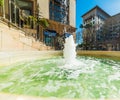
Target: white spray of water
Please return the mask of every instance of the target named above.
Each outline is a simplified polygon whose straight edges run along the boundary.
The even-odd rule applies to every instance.
[[[72,64],[76,62],[76,43],[75,45],[73,37],[71,34],[69,37],[65,39],[64,49],[63,52],[63,56],[65,60],[65,63],[68,64]]]

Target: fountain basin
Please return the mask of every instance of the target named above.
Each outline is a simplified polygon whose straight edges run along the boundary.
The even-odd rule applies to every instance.
[[[4,66],[12,64],[18,62],[24,61],[28,61],[34,59],[41,59],[48,58],[56,56],[61,56],[63,55],[63,51],[15,51],[13,52],[0,52],[0,66]],[[77,51],[77,56],[87,56],[99,58],[107,58],[113,60],[120,61],[120,51],[85,51],[79,50],[81,51]]]
[[[58,56],[62,55],[62,51],[16,51],[12,52],[0,52],[0,66],[5,66],[13,64],[17,62],[28,61],[38,59],[43,59],[52,57],[57,56]]]
[[[82,56],[87,56],[99,58],[105,58],[113,60],[120,61],[120,51],[83,51],[81,50],[77,52],[77,55]]]
[[[7,86],[8,84],[8,87],[4,88],[1,92],[16,94],[27,95],[48,97],[67,98],[79,98],[83,99],[88,97],[89,98],[99,99],[99,95],[105,96],[109,98],[119,98],[119,81],[119,70],[118,72],[119,66],[120,68],[119,62],[115,62],[110,60],[105,60],[88,57],[77,57],[80,63],[80,65],[83,65],[83,67],[79,66],[79,67],[75,69],[71,69],[61,68],[61,62],[63,62],[63,58],[61,57],[62,53],[61,51],[57,52],[56,51],[52,51],[48,52],[22,52],[17,54],[17,51],[16,53],[12,53],[8,52],[9,56],[7,56],[7,53],[3,53],[6,54],[6,61],[4,57],[4,63],[9,61],[5,67],[1,67],[1,71],[2,71],[6,72],[1,74],[2,78],[1,77],[0,77],[2,81],[0,83],[4,81]],[[104,55],[106,58],[105,54],[110,56],[112,60],[111,54],[113,54],[113,58],[114,58],[115,52],[102,52],[98,51],[90,52],[82,51],[81,54],[85,53],[87,55]],[[112,81],[110,78],[116,75],[114,74],[118,75],[118,76],[115,77],[118,78],[118,80]],[[84,66],[85,63],[89,65],[89,66],[85,67],[89,69],[84,69],[85,65]],[[12,75],[13,77],[6,78],[4,74],[6,75],[7,73],[7,77]],[[6,84],[6,79],[7,79],[12,79],[7,82],[7,84]],[[117,58],[119,54],[118,52],[117,52],[116,53]],[[35,80],[30,80],[31,78],[32,76]],[[107,77],[109,77],[109,81],[106,81]],[[76,93],[75,90],[76,87],[77,93],[77,95],[73,93]],[[38,76],[37,74],[36,74],[41,70],[41,71]],[[43,68],[43,64],[45,64],[45,69]],[[35,90],[41,87],[41,90]],[[56,89],[58,89],[57,93],[55,93]],[[23,93],[23,92],[29,90],[28,92]],[[44,92],[41,95],[40,91]],[[61,94],[64,93],[68,93],[69,91],[69,94]],[[114,96],[109,96],[113,94],[114,91]],[[21,79],[21,77],[25,78],[26,79]],[[73,84],[76,84],[74,88]],[[102,85],[102,88],[98,87]],[[38,87],[35,89],[32,87]],[[20,62],[16,64],[15,65],[16,62]],[[89,94],[90,92],[94,94]],[[99,71],[97,73],[96,69],[97,70]],[[20,72],[25,72],[26,73],[22,73]],[[54,93],[55,94],[57,95],[55,97]],[[9,86],[10,84],[11,86],[10,88]],[[30,93],[29,95],[29,91],[31,91]],[[80,52],[77,53],[80,54]],[[66,87],[63,86],[66,85]],[[92,95],[95,94],[95,96]],[[116,69],[111,69],[114,68]],[[91,70],[90,72],[88,71]],[[28,83],[31,82],[33,83]],[[105,85],[107,84],[108,86]],[[93,86],[95,85],[96,87]],[[47,88],[42,88],[45,87]],[[98,90],[96,89],[99,88]],[[113,91],[110,90],[112,89]]]

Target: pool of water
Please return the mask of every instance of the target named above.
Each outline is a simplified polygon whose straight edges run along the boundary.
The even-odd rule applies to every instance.
[[[77,57],[76,63],[72,64],[66,64],[63,58],[61,57],[53,57],[55,58],[51,58],[42,60],[36,60],[27,62],[23,62],[11,65],[4,67],[0,67],[0,92],[10,93],[15,94],[29,95],[34,96],[48,97],[69,98],[120,98],[120,62],[116,62],[112,60],[102,59],[93,58],[89,57]]]

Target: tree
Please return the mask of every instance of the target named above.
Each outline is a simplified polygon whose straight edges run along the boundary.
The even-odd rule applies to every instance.
[[[28,19],[29,19],[35,23],[36,25],[40,25],[45,28],[47,28],[49,25],[46,19],[44,18],[37,18],[34,16],[29,16]]]
[[[83,43],[84,49],[89,50],[87,49],[92,49],[93,47],[93,39],[94,41],[93,34],[93,27],[92,23],[90,23],[85,25],[81,24],[80,27],[81,28],[83,29]]]
[[[3,0],[0,0],[0,6],[3,6]]]
[[[35,12],[33,12],[33,15],[26,15],[24,12],[24,10],[21,10],[20,18],[25,25],[27,25],[27,27],[34,28],[37,30],[36,39],[39,39],[40,34],[39,36],[40,28],[39,26],[41,26],[43,29],[49,27],[49,23],[48,23],[47,19],[46,19],[42,16],[40,11],[39,10],[39,6],[38,4],[35,10]]]

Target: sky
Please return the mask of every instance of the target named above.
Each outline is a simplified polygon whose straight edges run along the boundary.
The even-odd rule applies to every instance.
[[[79,28],[79,25],[82,24],[82,17],[81,16],[88,11],[97,5],[105,11],[110,15],[114,15],[118,13],[120,13],[120,0],[76,0],[76,28]]]

